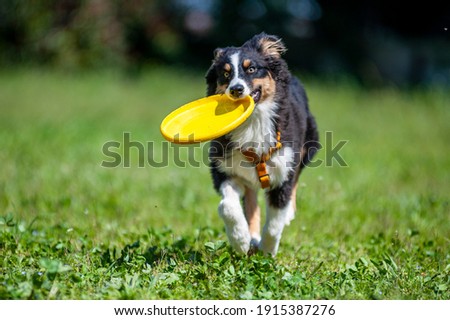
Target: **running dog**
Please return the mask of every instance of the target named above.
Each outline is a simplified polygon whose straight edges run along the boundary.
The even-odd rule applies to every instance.
[[[296,209],[296,192],[298,179],[302,170],[311,160],[320,147],[316,122],[309,109],[306,93],[299,80],[291,74],[285,61],[281,56],[287,49],[279,37],[262,33],[251,38],[240,47],[217,48],[214,52],[214,59],[206,75],[207,95],[226,94],[231,100],[238,100],[250,95],[255,103],[255,109],[249,118],[240,126],[224,136],[211,141],[209,155],[212,176],[214,187],[222,197],[218,209],[219,215],[223,219],[230,244],[238,253],[251,254],[258,250],[273,256],[277,253],[283,229],[294,217]],[[260,209],[257,202],[257,193],[259,189],[264,189],[266,202],[266,218],[262,233],[260,225]]]

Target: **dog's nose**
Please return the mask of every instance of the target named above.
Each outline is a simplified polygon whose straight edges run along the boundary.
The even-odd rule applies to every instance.
[[[230,88],[230,93],[233,97],[238,98],[241,96],[244,91],[244,86],[241,84],[236,84]]]

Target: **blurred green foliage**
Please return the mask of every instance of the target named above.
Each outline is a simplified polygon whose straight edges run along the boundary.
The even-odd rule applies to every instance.
[[[232,45],[238,46],[253,35],[263,31],[281,36],[289,48],[286,57],[292,68],[323,75],[350,74],[368,84],[382,84],[386,81],[397,84],[450,84],[449,25],[450,4],[443,2],[427,4],[419,2],[409,4],[407,15],[403,5],[385,0],[341,3],[312,0],[90,0],[1,0],[0,5],[0,66],[42,64],[69,69],[113,67],[129,70],[141,70],[141,66],[159,64],[176,64],[206,69],[214,48]]]
[[[157,61],[168,62],[179,56],[185,48],[175,17],[177,13],[170,5],[176,1],[104,0],[85,1],[81,0],[38,0],[34,1],[6,0],[0,3],[0,61],[3,65],[10,64],[35,63],[53,65],[64,68],[120,67]]]

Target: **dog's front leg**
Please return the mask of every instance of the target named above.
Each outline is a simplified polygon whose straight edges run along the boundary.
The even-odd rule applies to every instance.
[[[245,254],[249,251],[251,238],[248,225],[240,201],[244,191],[244,188],[237,183],[231,180],[227,180],[220,185],[220,192],[222,196],[218,209],[220,217],[222,218],[225,224],[226,232],[231,245],[239,253]]]

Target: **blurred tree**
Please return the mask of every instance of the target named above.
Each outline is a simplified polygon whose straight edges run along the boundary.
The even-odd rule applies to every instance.
[[[19,0],[6,0],[1,2],[0,10],[1,32],[0,44],[2,49],[2,63],[27,63],[32,62],[53,64],[64,67],[88,67],[115,64],[122,60],[124,49],[121,34],[122,30],[115,17],[115,7],[107,0],[82,1],[78,0],[45,0],[33,1],[31,6],[29,1]]]
[[[0,65],[43,64],[67,68],[117,67],[138,70],[143,66],[156,63],[174,63],[206,69],[211,60],[212,50],[216,47],[239,45],[256,33],[263,31],[281,36],[289,48],[286,56],[292,68],[320,74],[352,74],[367,84],[380,84],[386,81],[397,83],[450,83],[450,30],[450,3],[443,1],[396,3],[385,0],[353,1],[341,2],[321,0],[101,0],[1,0],[0,5]]]

